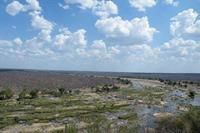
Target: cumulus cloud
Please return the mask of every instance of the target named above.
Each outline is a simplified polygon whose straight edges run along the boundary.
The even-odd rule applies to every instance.
[[[121,51],[117,48],[113,46],[109,47],[106,44],[103,40],[94,40],[91,46],[86,49],[80,48],[76,49],[76,53],[81,56],[83,57],[90,58],[105,59],[112,59],[114,56],[119,54],[120,52]]]
[[[96,0],[64,0],[66,5],[78,5],[80,8],[85,9],[89,9],[93,7],[96,3]]]
[[[53,23],[45,19],[40,13],[36,12],[34,12],[30,13],[30,14],[32,18],[31,21],[31,26],[36,29],[40,30],[39,37],[42,39],[49,41],[51,40],[51,35],[50,35],[52,31],[54,26]]]
[[[135,18],[129,21],[130,20],[124,20],[120,17],[109,17],[111,18],[100,19],[97,21],[95,25],[98,30],[103,33],[104,33],[107,38],[110,38],[120,40],[120,43],[126,44],[130,45],[138,43],[148,43],[152,41],[153,40],[153,36],[157,31],[157,30],[149,25],[148,18],[146,17],[139,18]]]
[[[167,5],[171,5],[177,7],[179,4],[179,2],[174,0],[165,0],[165,2]]]
[[[92,45],[92,48],[97,49],[106,49],[106,45],[104,41],[102,40],[95,40]]]
[[[23,41],[19,38],[15,38],[13,41],[14,43],[18,45],[22,45],[23,43]]]
[[[6,12],[11,15],[14,16],[20,12],[25,11],[26,11],[24,5],[20,3],[17,1],[13,1],[12,3],[8,4],[6,8]]]
[[[0,47],[12,47],[13,46],[12,41],[6,40],[0,40]]]
[[[95,16],[103,17],[107,17],[113,14],[116,15],[114,14],[118,14],[118,8],[116,4],[110,0],[108,1],[103,1],[105,0],[97,2],[96,6],[94,6],[92,10],[93,14],[97,15]]]
[[[41,8],[38,0],[26,0],[27,4],[22,5],[22,4],[17,1],[14,1],[7,5],[6,11],[11,15],[13,16],[19,13],[20,12],[24,11],[25,12],[29,12],[29,14],[31,17],[31,26],[36,29],[40,30],[39,34],[38,32],[38,37],[33,37],[33,38],[29,40],[35,42],[41,42],[41,40],[48,41],[52,40],[51,39],[51,35],[50,35],[53,29],[53,23],[44,18],[41,14],[41,12],[42,8]]]
[[[39,4],[38,0],[26,0],[27,4],[24,4],[24,5],[19,2],[15,0],[14,1],[7,5],[6,10],[7,13],[13,16],[14,16],[21,12],[32,11],[41,11],[41,8]]]
[[[86,30],[82,29],[80,29],[75,32],[70,32],[67,28],[63,28],[61,29],[60,30],[60,34],[57,34],[54,39],[54,41],[55,45],[56,45],[60,48],[65,48],[66,46],[73,45],[79,47],[85,47],[87,43],[86,36],[85,38]]]
[[[157,49],[159,49],[159,55],[160,57],[180,59],[180,58],[190,60],[195,60],[199,58],[200,56],[200,42],[192,40],[186,40],[182,38],[173,38],[173,39],[165,43]]]
[[[189,10],[185,10],[177,14],[175,17],[171,18],[170,28],[172,35],[180,37],[194,37],[196,38],[200,36],[200,19],[198,19],[198,13],[192,9],[187,9]]]
[[[29,4],[25,5],[27,9],[27,10],[31,10],[38,11],[42,10],[42,9],[39,4],[38,0],[27,0],[25,1]]]
[[[94,15],[98,16],[102,18],[109,17],[110,15],[114,15],[118,14],[118,8],[116,4],[111,0],[67,0],[63,1],[66,3],[62,4],[60,3],[58,4],[61,8],[65,9],[68,9],[71,5],[75,5],[82,9],[90,9]]]
[[[146,8],[149,8],[155,6],[157,1],[155,0],[129,0],[130,5],[135,8],[139,11],[146,11]]]

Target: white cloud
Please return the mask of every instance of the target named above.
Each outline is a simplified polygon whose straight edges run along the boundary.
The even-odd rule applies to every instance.
[[[92,45],[91,47],[95,49],[104,49],[105,50],[106,49],[106,45],[104,41],[102,40],[95,40]]]
[[[64,0],[66,5],[78,5],[80,8],[85,9],[90,9],[96,4],[96,0]]]
[[[13,16],[14,16],[21,12],[32,11],[38,11],[38,12],[42,10],[42,9],[39,4],[38,0],[26,0],[27,4],[24,4],[24,5],[19,2],[15,0],[14,1],[7,5],[6,10],[7,13]]]
[[[84,47],[87,45],[87,41],[85,36],[86,32],[84,29],[80,29],[75,32],[73,32],[73,33],[68,30],[67,28],[64,28],[60,30],[61,33],[56,35],[54,39],[54,41],[55,45],[56,45],[60,48],[64,48],[70,45],[71,46]]]
[[[114,14],[118,14],[118,9],[117,5],[110,0],[108,1],[103,0],[98,2],[97,2],[96,6],[94,6],[92,10],[93,14],[94,14],[97,16],[106,18],[104,17],[108,17],[113,14],[116,15]]]
[[[174,0],[165,0],[165,2],[167,5],[171,5],[177,7],[179,4],[179,2]]]
[[[91,58],[104,59],[112,59],[114,56],[119,54],[120,52],[120,50],[113,46],[111,47],[107,47],[105,42],[102,40],[94,40],[91,46],[86,49],[81,48],[83,49],[78,48],[76,51],[77,54],[83,57]]]
[[[6,8],[6,12],[11,15],[14,16],[17,14],[22,11],[25,11],[24,5],[22,4],[17,1],[13,1],[12,3],[8,4]]]
[[[155,0],[129,0],[130,5],[135,8],[139,10],[140,11],[146,11],[146,8],[149,8],[155,6],[157,1]]]
[[[124,20],[120,17],[110,17],[112,18],[107,18],[98,20],[95,25],[98,30],[106,35],[106,37],[118,40],[120,43],[124,44],[128,44],[130,45],[138,43],[148,43],[152,41],[153,40],[153,36],[157,31],[157,30],[149,25],[148,18],[146,17],[139,18],[135,18],[129,21],[130,20]]]
[[[27,10],[31,10],[38,11],[42,10],[42,9],[39,4],[39,1],[37,0],[27,0],[25,1],[29,4],[27,5],[26,6]]]
[[[123,50],[124,55],[125,53],[125,60],[131,62],[137,61],[141,62],[146,61],[148,62],[149,61],[155,60],[156,58],[156,54],[154,50],[151,46],[146,44],[141,44],[143,45],[134,45],[126,47]]]
[[[49,21],[45,19],[44,18],[44,17],[36,13],[31,13],[32,19],[31,23],[32,27],[37,28],[35,29],[46,30],[52,30],[53,28],[53,24]]]
[[[22,45],[23,43],[23,41],[19,38],[15,38],[13,41],[14,43],[18,45]]]
[[[183,58],[181,59],[191,60],[195,60],[199,58],[200,58],[200,42],[199,42],[192,40],[185,40],[182,38],[174,38],[168,42],[165,43],[157,49],[159,49],[159,56],[162,57],[169,59],[169,58],[173,59],[172,58],[179,60],[177,59]]]
[[[194,37],[196,38],[200,36],[200,19],[198,19],[198,13],[192,9],[187,9],[189,10],[185,10],[177,14],[175,17],[171,18],[170,28],[172,35],[180,37]]]
[[[7,40],[0,40],[0,47],[12,47],[13,45],[11,41]]]
[[[51,40],[51,35],[50,35],[53,29],[54,25],[54,24],[43,17],[40,12],[35,12],[37,11],[29,13],[32,18],[31,21],[31,26],[36,29],[40,30],[39,35],[38,33],[39,38],[44,40],[49,41]]]
[[[60,3],[58,4],[61,8],[65,9],[67,9],[71,6],[69,5],[77,5],[79,8],[84,9],[88,9],[92,10],[92,12],[93,14],[102,18],[109,17],[110,15],[114,15],[118,14],[118,8],[117,6],[113,1],[109,0],[67,0],[63,1],[66,3],[62,4]]]
[[[64,5],[60,3],[58,3],[58,6],[66,10],[67,9],[69,8],[69,5]]]

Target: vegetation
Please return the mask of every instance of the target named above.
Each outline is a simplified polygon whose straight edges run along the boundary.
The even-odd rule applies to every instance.
[[[127,85],[131,85],[132,83],[130,80],[122,78],[117,78],[118,81],[123,84]]]
[[[168,116],[157,121],[157,126],[154,132],[161,133],[170,133],[174,132],[183,133],[195,133],[200,132],[199,122],[200,123],[200,107],[193,107],[189,102],[193,102],[196,98],[192,100],[184,97],[180,97],[170,96],[171,92],[177,88],[181,91],[188,92],[189,89],[179,87],[186,85],[194,87],[197,87],[195,82],[188,82],[168,80],[164,80],[160,79],[160,81],[169,85],[164,85],[156,81],[136,80],[133,82],[138,82],[138,89],[137,84],[131,87],[132,81],[124,78],[113,78],[108,82],[104,79],[96,87],[96,83],[89,86],[86,86],[90,83],[84,84],[83,89],[73,88],[75,85],[67,87],[64,79],[57,82],[53,85],[56,88],[52,89],[47,85],[42,89],[35,87],[38,90],[27,87],[29,89],[20,90],[14,95],[18,95],[18,100],[13,94],[11,90],[7,89],[0,91],[0,97],[3,97],[0,101],[0,132],[3,130],[9,131],[17,129],[23,130],[23,128],[34,130],[31,132],[45,132],[42,130],[53,133],[75,133],[79,132],[92,133],[137,133],[138,128],[146,129],[146,118],[154,117],[155,112],[162,115],[163,110],[170,114],[166,105],[166,101],[170,104],[170,100],[177,104],[174,110],[175,117]],[[199,92],[194,89],[194,91],[189,91],[188,96],[192,98],[199,96]],[[86,79],[80,78],[87,82],[91,82],[87,76]],[[189,109],[192,108],[189,111],[176,116],[178,114]],[[25,130],[20,133],[27,133]],[[46,80],[41,80],[42,82],[46,82]],[[38,129],[40,131],[35,131],[34,129]],[[102,78],[98,78],[98,80],[102,80]],[[188,103],[183,100],[188,100]],[[41,82],[40,87],[43,85]],[[34,128],[35,125],[38,128]],[[56,83],[63,82],[60,84]],[[114,79],[116,83],[113,82]]]
[[[192,99],[194,99],[195,95],[195,92],[193,91],[189,91],[189,92],[188,96]]]
[[[29,91],[25,89],[22,91],[21,91],[18,97],[18,100],[27,99],[33,99],[38,97],[38,90],[33,90]]]
[[[38,90],[31,90],[30,93],[31,98],[33,99],[38,97]]]
[[[6,89],[1,91],[0,92],[0,100],[4,100],[9,99],[12,97],[13,97],[13,93],[11,89]]]
[[[119,87],[118,87],[114,85],[105,85],[101,87],[97,87],[95,91],[98,92],[111,92],[119,90]]]
[[[77,133],[78,131],[78,130],[75,124],[66,124],[65,127],[65,133]]]
[[[158,126],[156,130],[157,132],[158,133],[170,133],[174,132],[181,133],[199,133],[200,131],[200,107],[192,107],[189,111],[184,113],[179,116],[175,117],[168,117],[163,119],[158,122]]]

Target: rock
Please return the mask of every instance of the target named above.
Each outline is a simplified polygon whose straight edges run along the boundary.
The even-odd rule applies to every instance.
[[[172,113],[164,112],[160,112],[158,113],[154,113],[153,116],[159,119],[162,118],[164,118],[169,117],[174,115]]]

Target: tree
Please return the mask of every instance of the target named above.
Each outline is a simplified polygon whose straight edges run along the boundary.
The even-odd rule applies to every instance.
[[[63,95],[65,91],[65,89],[63,88],[59,88],[58,90],[61,96],[62,95]]]

